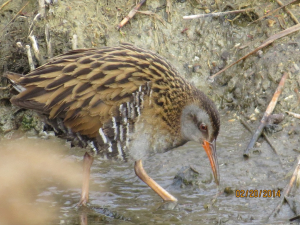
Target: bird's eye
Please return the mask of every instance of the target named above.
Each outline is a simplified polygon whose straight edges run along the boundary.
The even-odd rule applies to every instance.
[[[201,131],[205,131],[206,133],[207,129],[207,125],[205,123],[201,123],[199,126],[199,128]]]

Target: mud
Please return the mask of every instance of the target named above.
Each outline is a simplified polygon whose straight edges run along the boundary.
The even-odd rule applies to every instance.
[[[10,141],[25,137],[44,138],[57,141],[67,149],[66,157],[75,157],[79,164],[85,150],[71,147],[53,136],[42,131],[43,126],[35,112],[22,110],[10,105],[9,99],[14,94],[9,91],[9,85],[3,75],[6,70],[25,74],[30,70],[24,46],[32,44],[27,36],[31,33],[36,36],[43,62],[52,57],[71,50],[73,35],[77,35],[77,48],[95,48],[103,46],[114,46],[122,42],[129,42],[141,47],[155,51],[169,60],[189,82],[193,82],[211,98],[215,101],[222,116],[220,133],[217,144],[221,179],[221,185],[218,190],[212,179],[209,163],[202,148],[191,142],[177,150],[155,155],[144,162],[146,171],[159,183],[179,199],[178,205],[173,209],[160,208],[161,200],[145,185],[135,177],[132,163],[108,162],[98,159],[93,166],[91,188],[91,206],[86,209],[73,208],[79,198],[80,187],[60,189],[54,178],[47,192],[42,191],[34,203],[45,202],[59,211],[59,215],[53,216],[53,220],[62,224],[77,224],[87,219],[90,224],[110,223],[115,224],[145,224],[164,223],[169,224],[264,223],[282,198],[277,196],[270,198],[242,198],[236,196],[236,190],[283,190],[295,167],[300,150],[300,120],[286,115],[278,132],[270,134],[270,138],[278,153],[276,155],[264,139],[260,138],[248,161],[243,158],[243,152],[250,140],[251,135],[239,122],[240,116],[248,121],[252,129],[256,128],[284,72],[290,73],[274,113],[284,113],[289,110],[299,114],[300,64],[300,34],[297,32],[280,39],[219,75],[212,84],[206,78],[253,50],[269,37],[295,24],[283,9],[256,23],[250,23],[279,7],[276,2],[270,1],[183,1],[171,1],[170,13],[166,13],[167,1],[163,0],[147,1],[139,10],[155,12],[150,15],[138,13],[119,32],[116,27],[134,6],[137,1],[105,0],[60,1],[46,6],[46,17],[33,20],[38,12],[38,3],[32,0],[12,22],[14,17],[27,2],[23,0],[13,0],[0,9],[0,126],[1,142]],[[193,185],[172,185],[174,176],[185,166],[194,168],[200,173]],[[244,8],[254,8],[251,12],[220,17],[189,20],[183,20],[182,16],[208,12],[236,10]],[[269,222],[285,222],[295,215],[288,204],[284,204],[278,216],[269,218]],[[45,36],[45,24],[49,26],[52,48],[51,53],[47,51]],[[298,2],[288,7],[296,17],[300,18],[300,6]],[[43,195],[57,196],[58,201],[49,200]],[[297,196],[299,190],[295,189],[292,195]],[[17,46],[16,42],[21,42],[23,48]],[[215,194],[222,192],[215,200]],[[38,66],[36,58],[34,64]],[[296,197],[295,202],[300,200]]]

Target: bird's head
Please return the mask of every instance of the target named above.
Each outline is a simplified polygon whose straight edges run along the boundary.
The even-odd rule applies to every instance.
[[[219,131],[220,124],[219,115],[213,102],[208,99],[205,99],[206,101],[200,103],[196,102],[190,104],[184,107],[181,116],[181,134],[183,138],[187,141],[193,141],[201,143],[207,154],[212,168],[216,184],[219,185],[219,172],[217,159],[216,148],[216,141]]]

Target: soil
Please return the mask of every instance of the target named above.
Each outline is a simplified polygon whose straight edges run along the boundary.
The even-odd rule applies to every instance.
[[[52,220],[67,224],[83,224],[81,218],[88,220],[88,224],[110,223],[115,224],[178,224],[247,223],[286,222],[297,213],[298,191],[294,187],[289,204],[283,204],[282,209],[276,217],[268,217],[283,197],[275,196],[271,197],[241,198],[238,194],[243,190],[270,190],[282,193],[294,170],[300,150],[300,120],[286,114],[284,120],[269,135],[272,143],[276,149],[276,154],[263,138],[258,140],[248,159],[243,159],[243,152],[252,136],[238,120],[244,118],[255,130],[273,95],[284,72],[290,74],[274,111],[275,114],[291,111],[300,114],[300,33],[296,32],[278,40],[217,76],[214,82],[209,82],[207,78],[253,50],[269,37],[296,24],[288,13],[282,9],[267,16],[267,13],[279,7],[276,1],[267,1],[231,0],[227,1],[171,0],[154,0],[144,3],[137,14],[118,31],[117,26],[136,4],[135,0],[70,0],[46,1],[45,16],[36,18],[39,8],[38,1],[17,0],[9,1],[1,0],[0,5],[0,146],[6,153],[8,143],[30,138],[45,139],[46,144],[57,143],[65,148],[64,156],[80,164],[84,149],[72,148],[53,134],[44,132],[42,123],[36,113],[29,110],[22,110],[11,105],[9,100],[14,94],[3,74],[8,71],[24,74],[30,71],[25,45],[33,45],[28,37],[31,33],[36,37],[41,57],[40,62],[34,56],[34,63],[36,67],[53,57],[71,50],[75,34],[77,38],[77,48],[99,48],[103,46],[115,46],[123,42],[128,42],[143,48],[153,50],[170,61],[187,80],[193,82],[215,102],[221,114],[221,132],[218,138],[217,145],[221,179],[221,185],[218,189],[212,178],[209,164],[204,151],[194,143],[190,143],[178,149],[150,157],[145,163],[145,169],[159,183],[179,199],[179,204],[171,209],[166,206],[159,208],[161,200],[140,181],[134,176],[132,163],[110,162],[99,159],[93,164],[90,200],[91,205],[85,209],[73,207],[79,198],[80,185],[76,188],[49,188],[58,186],[55,176],[49,179],[53,180],[34,201],[36,205],[44,201],[52,207],[56,207],[59,213],[53,214]],[[173,179],[182,168],[190,165],[199,172],[192,185],[172,185]],[[252,10],[240,14],[184,20],[182,16],[235,10],[252,8]],[[296,18],[300,19],[300,2],[297,1],[287,7]],[[51,51],[47,47],[45,31],[46,26],[50,29]],[[46,193],[59,200],[45,200]],[[260,21],[252,22],[264,16]],[[19,12],[26,3],[25,9]]]

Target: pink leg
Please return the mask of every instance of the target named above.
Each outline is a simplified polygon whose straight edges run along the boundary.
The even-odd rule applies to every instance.
[[[89,198],[89,187],[90,173],[90,169],[94,159],[95,158],[91,156],[86,152],[83,159],[83,179],[82,190],[80,202],[78,203],[79,207],[80,205],[84,205],[84,207],[87,203]]]
[[[171,201],[176,202],[177,200],[176,198],[169,193],[158,184],[150,177],[149,177],[144,169],[142,164],[142,160],[137,160],[135,163],[134,169],[137,176],[145,183],[155,192],[165,201]]]

